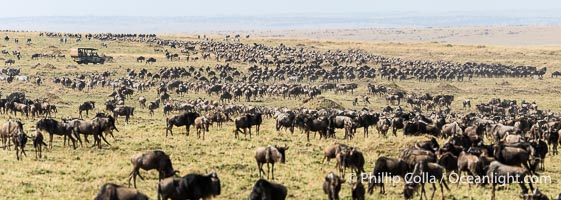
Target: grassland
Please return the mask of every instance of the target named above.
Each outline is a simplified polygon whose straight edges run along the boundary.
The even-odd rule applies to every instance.
[[[253,183],[259,178],[253,154],[255,148],[269,144],[288,145],[287,163],[276,167],[277,181],[288,187],[289,199],[327,199],[321,188],[324,176],[330,171],[335,171],[334,163],[321,164],[323,147],[336,141],[344,142],[357,147],[365,154],[367,171],[371,171],[376,158],[383,155],[394,157],[408,145],[425,137],[405,137],[399,133],[397,138],[392,136],[386,138],[373,134],[368,138],[363,138],[361,129],[354,140],[346,142],[339,131],[337,140],[323,140],[313,139],[307,143],[304,135],[297,131],[293,134],[275,131],[273,119],[266,119],[259,136],[237,140],[233,138],[231,122],[222,128],[212,127],[205,141],[198,139],[192,129],[190,136],[184,135],[182,129],[175,129],[177,134],[166,138],[164,129],[165,123],[161,110],[156,111],[156,116],[150,117],[147,109],[138,109],[129,124],[125,124],[122,118],[118,120],[118,132],[115,140],[109,139],[113,146],[106,146],[101,150],[85,147],[75,150],[62,146],[62,139],[56,136],[53,149],[44,153],[46,158],[39,160],[34,159],[32,146],[28,144],[28,156],[21,161],[16,160],[14,151],[0,150],[0,180],[3,185],[0,189],[0,199],[91,199],[103,183],[110,182],[125,184],[131,168],[130,156],[140,151],[160,149],[170,154],[174,166],[182,175],[196,172],[201,173],[217,171],[222,183],[222,194],[215,199],[245,199],[249,194]],[[112,89],[97,87],[93,91],[79,92],[52,83],[50,78],[65,76],[72,78],[79,74],[108,71],[112,72],[112,78],[123,77],[127,68],[139,69],[144,68],[154,71],[163,66],[215,66],[215,61],[179,62],[166,62],[163,55],[154,53],[153,48],[145,44],[122,42],[108,42],[109,48],[101,48],[99,52],[114,56],[115,62],[102,65],[80,65],[75,68],[66,67],[74,64],[68,58],[60,60],[41,59],[37,61],[29,59],[32,53],[43,53],[62,52],[68,55],[68,49],[78,46],[101,47],[101,42],[96,40],[85,40],[79,43],[60,44],[56,38],[38,37],[38,33],[0,33],[21,39],[19,44],[0,41],[0,49],[21,50],[23,58],[13,66],[21,68],[24,75],[42,76],[45,84],[39,87],[32,84],[16,81],[10,84],[0,81],[0,91],[5,95],[13,91],[23,91],[31,98],[47,98],[59,107],[57,118],[64,116],[77,116],[77,104],[87,100],[95,100],[100,106]],[[318,50],[358,48],[377,54],[412,59],[490,62],[526,65],[547,66],[549,71],[561,70],[561,46],[533,46],[519,47],[452,45],[437,43],[383,43],[293,39],[251,38],[242,42],[257,42],[272,45],[283,43],[290,46],[301,46]],[[559,112],[561,87],[560,80],[547,76],[542,80],[532,78],[476,79],[463,82],[450,82],[420,83],[414,80],[391,83],[378,79],[372,81],[377,84],[396,85],[410,92],[438,94],[454,94],[457,98],[452,107],[459,112],[468,112],[461,109],[461,99],[469,98],[474,103],[486,102],[490,97],[497,97],[520,100],[536,101],[541,108]],[[551,196],[559,192],[561,176],[560,156],[546,158],[546,172],[541,173],[552,177],[552,184],[537,185],[545,193]],[[445,194],[446,199],[484,199],[490,197],[490,189],[451,184],[451,191]],[[353,107],[351,102],[355,95],[367,94],[364,86],[367,82],[362,80],[360,89],[354,94],[338,95],[328,92],[322,95],[350,109],[362,108],[363,104]],[[153,171],[142,172],[148,180],[138,181],[139,190],[156,199],[157,174]],[[287,100],[276,97],[267,97],[264,101],[252,102],[248,104],[296,107],[302,105],[301,100]],[[402,183],[395,186],[388,186],[386,195],[374,194],[367,199],[401,199]],[[518,198],[520,189],[515,184],[497,193],[499,199]],[[141,55],[158,57],[158,62],[151,66],[135,62],[135,58]],[[134,94],[127,104],[139,107],[135,100],[142,95],[150,100],[156,97],[155,91]],[[382,98],[372,97],[373,104],[367,107],[378,110],[387,105]],[[201,97],[216,99],[216,97],[190,93],[183,98],[172,96],[176,99],[190,99]],[[346,184],[341,192],[342,199],[350,199],[350,187]],[[29,133],[33,128],[35,120],[22,118]],[[194,39],[194,36],[176,35],[167,35],[162,38]],[[56,69],[35,67],[38,63],[55,65]],[[250,64],[233,64],[244,71]],[[25,44],[23,38],[33,38],[33,44]],[[0,122],[5,122],[9,115],[0,115]],[[496,84],[507,80],[508,85]]]

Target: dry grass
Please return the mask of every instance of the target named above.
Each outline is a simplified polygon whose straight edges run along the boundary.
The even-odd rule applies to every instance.
[[[28,144],[28,157],[16,162],[14,151],[0,150],[0,162],[4,168],[0,173],[4,186],[0,188],[1,199],[91,199],[103,183],[110,182],[125,184],[131,168],[130,156],[140,151],[161,149],[170,154],[175,168],[183,174],[196,172],[203,173],[216,170],[222,181],[223,193],[216,199],[243,199],[247,197],[254,182],[259,178],[253,154],[255,148],[269,144],[288,145],[287,164],[276,166],[277,181],[287,186],[290,199],[325,199],[321,186],[325,175],[330,171],[335,171],[334,163],[321,164],[323,147],[336,141],[342,142],[342,131],[338,131],[338,139],[330,141],[313,139],[308,143],[302,133],[275,132],[273,119],[266,119],[260,135],[236,140],[232,133],[232,124],[227,124],[222,128],[212,127],[205,141],[198,139],[193,129],[190,136],[183,135],[184,129],[175,128],[175,136],[164,138],[164,119],[159,109],[154,117],[150,117],[147,110],[138,109],[128,126],[120,117],[115,140],[110,139],[111,147],[106,146],[101,150],[85,147],[74,149],[62,147],[62,139],[56,136],[53,150],[45,152],[43,160],[34,160],[32,146]],[[30,54],[59,50],[63,52],[75,46],[85,46],[100,47],[100,41],[84,41],[79,44],[59,44],[57,39],[41,37],[36,33],[1,33],[21,38],[33,37],[32,45],[0,42],[0,49],[21,50],[24,58],[13,67],[20,67],[25,75],[42,75],[46,83],[38,88],[30,83],[15,82],[11,84],[0,82],[0,90],[5,95],[12,91],[24,91],[32,98],[48,98],[59,107],[60,113],[56,116],[77,116],[77,104],[87,100],[95,100],[100,106],[111,89],[97,87],[93,91],[79,92],[53,84],[49,78],[63,76],[74,77],[78,74],[107,71],[114,73],[113,78],[123,77],[126,68],[155,70],[163,66],[215,66],[215,61],[182,62],[167,62],[161,54],[155,55],[152,47],[139,43],[109,42],[109,48],[99,51],[115,57],[115,62],[102,65],[79,65],[75,68],[66,67],[74,64],[68,59],[30,61]],[[493,62],[546,66],[551,70],[560,70],[558,55],[547,52],[559,52],[561,48],[551,47],[508,47],[488,46],[484,47],[455,45],[450,47],[435,43],[380,43],[290,39],[251,39],[246,42],[261,42],[269,44],[283,43],[293,46],[300,44],[307,48],[314,48],[318,50],[360,48],[373,53],[404,58],[462,61]],[[530,78],[516,79],[475,79],[471,81],[440,83],[420,83],[414,80],[391,83],[377,79],[373,83],[387,85],[394,84],[409,92],[457,95],[453,107],[461,112],[461,100],[467,98],[472,99],[472,103],[486,102],[490,97],[535,101],[544,109],[559,111],[561,86],[559,80],[546,77],[542,81]],[[382,137],[374,134],[364,139],[360,129],[356,138],[348,143],[363,151],[367,162],[365,168],[371,172],[375,158],[383,155],[395,157],[401,149],[425,137]],[[446,199],[482,199],[490,197],[490,189],[451,184],[452,191],[446,193]],[[537,185],[541,190],[551,196],[558,192],[561,175],[560,156],[546,158],[547,171],[541,174],[552,176],[553,183],[549,185]],[[322,95],[348,108],[358,109],[366,105],[351,106],[355,96],[366,94],[366,81],[361,81],[359,89],[354,94],[338,95],[328,92]],[[138,182],[139,189],[152,197],[156,198],[157,173],[141,171],[148,180]],[[292,108],[302,106],[302,100],[286,100],[279,97],[267,97],[265,101],[251,102],[252,105],[286,106]],[[386,195],[375,194],[366,198],[401,199],[402,183],[395,186],[388,186]],[[520,190],[515,184],[497,193],[499,199],[517,198]],[[139,55],[158,57],[158,62],[151,66],[134,62]],[[143,96],[150,100],[155,98],[155,92],[151,91],[134,95],[128,104],[139,107],[134,99]],[[369,107],[378,110],[386,105],[384,98],[372,97]],[[343,199],[350,199],[350,187],[346,184],[340,193]],[[209,98],[204,94],[190,94],[178,99]],[[27,132],[33,129],[35,119],[24,119]],[[54,65],[55,69],[39,67],[33,68],[37,63]],[[244,70],[250,64],[234,64]],[[1,122],[7,121],[8,115],[1,115]],[[509,81],[510,85],[497,85],[503,81]],[[171,38],[179,36],[171,35],[166,37]]]

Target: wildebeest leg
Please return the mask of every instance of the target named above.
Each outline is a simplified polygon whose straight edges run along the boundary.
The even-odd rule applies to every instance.
[[[265,173],[263,169],[263,163],[257,162],[258,168],[258,172],[260,177],[262,177],[262,173],[263,175]]]
[[[19,149],[17,145],[15,146],[16,152],[16,156],[17,160],[20,160],[19,153]]]
[[[53,133],[49,133],[50,136],[50,140],[49,147],[52,151],[53,139]]]
[[[133,179],[135,189],[136,187],[136,176],[139,175],[139,168],[135,166],[131,172],[128,179],[128,184],[130,188],[131,183],[131,179]]]
[[[433,181],[432,186],[433,190],[431,196],[431,200],[433,199],[437,189],[435,184]]]
[[[110,146],[111,146],[109,142],[108,142],[102,132],[101,134],[100,132],[99,137],[104,141],[105,141],[106,144]],[[101,140],[97,139],[99,140],[98,146],[101,150]]]
[[[250,140],[252,135],[251,130],[251,126],[247,129],[249,129],[249,132]],[[244,131],[245,133],[245,128]]]
[[[189,127],[191,126],[187,125],[186,126],[186,136],[189,136],[190,128]]]
[[[273,181],[274,179],[274,162],[270,164],[272,165],[271,168],[271,176]]]
[[[495,200],[495,195],[496,187],[496,183],[493,183],[492,186],[492,193],[491,200]]]

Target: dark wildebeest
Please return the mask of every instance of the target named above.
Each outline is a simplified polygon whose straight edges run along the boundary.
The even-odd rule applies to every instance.
[[[23,159],[22,158],[22,154],[26,156],[27,156],[25,152],[25,146],[27,142],[28,138],[28,137],[23,130],[23,123],[19,122],[21,121],[16,121],[17,127],[17,133],[12,135],[12,142],[13,142],[15,147],[17,160]],[[21,153],[20,151],[21,148]]]
[[[238,132],[242,132],[241,129],[243,129],[244,136],[245,134],[246,136],[246,130],[249,129],[249,134],[251,139],[251,128],[252,126],[256,126],[256,130],[257,136],[259,132],[259,128],[262,122],[262,117],[261,113],[255,113],[253,114],[246,114],[242,116],[238,117],[234,120],[236,127],[234,131],[235,138],[238,138]]]
[[[159,108],[160,103],[160,99],[155,100],[154,102],[150,102],[148,106],[150,116],[153,116],[154,114],[154,110],[158,108]]]
[[[90,120],[74,120],[70,121],[74,129],[74,134],[82,145],[82,141],[80,138],[79,134],[84,134],[87,143],[87,135],[93,135],[94,139],[94,147],[97,143],[99,149],[101,149],[101,139],[109,145],[110,145],[103,134],[104,133],[113,137],[112,131],[114,130],[118,132],[118,130],[115,125],[115,121],[113,117],[108,115],[104,115],[103,113],[98,113],[94,119]]]
[[[444,190],[443,185],[449,192],[449,188],[444,177],[444,168],[439,165],[435,163],[425,161],[421,161],[415,165],[413,172],[413,176],[419,177],[411,180],[422,180],[419,182],[414,181],[406,182],[404,190],[404,195],[405,199],[411,199],[418,188],[419,184],[421,185],[421,199],[424,195],[426,199],[426,192],[424,186],[425,183],[432,183],[433,189],[431,196],[431,199],[433,199],[437,189],[435,184],[438,182],[441,190],[442,198],[444,200]]]
[[[366,171],[364,169],[364,164],[365,162],[363,154],[355,148],[353,147],[352,147],[348,149],[344,149],[337,154],[336,158],[338,162],[339,169],[341,173],[343,176],[345,172],[345,168],[351,168],[356,174],[360,174]]]
[[[101,187],[99,192],[94,199],[95,200],[147,200],[150,198],[144,194],[135,189],[129,188],[119,185],[111,183],[106,183]]]
[[[415,148],[425,150],[430,151],[434,153],[440,149],[440,146],[437,141],[436,138],[432,137],[430,138],[432,139],[428,140],[420,141],[415,143],[414,146]]]
[[[95,108],[95,102],[93,101],[87,101],[85,102],[80,105],[79,106],[79,116],[82,120],[83,116],[82,118],[82,111],[86,111],[86,118],[88,115],[89,110],[91,110]]]
[[[416,164],[422,161],[433,162],[437,162],[437,159],[436,154],[431,151],[414,148],[409,148],[400,153],[400,158],[408,164],[409,169],[413,169]]]
[[[0,129],[0,138],[1,136],[3,146],[9,150],[10,150],[10,147],[12,140],[13,137],[21,132],[23,132],[23,124],[22,122],[18,120],[14,120],[10,119],[8,122],[4,123]]]
[[[130,116],[134,116],[134,107],[126,106],[118,106],[114,109],[113,110],[113,116],[116,121],[117,119],[117,117],[120,116],[125,116],[125,123],[128,123]]]
[[[356,128],[358,127],[358,121],[355,119],[348,116],[334,115],[329,117],[329,123],[330,131],[332,131],[333,132],[329,134],[334,134],[334,130],[337,128],[344,128],[345,132],[344,140],[345,139],[352,139],[352,138],[356,132]]]
[[[160,193],[164,200],[169,198],[174,199],[191,199],[195,200],[202,199],[209,199],[216,196],[220,195],[221,190],[220,185],[220,180],[217,174],[213,172],[207,175],[195,174],[189,174],[181,178],[179,182],[172,181],[170,185],[164,185],[160,184],[161,189],[159,190],[163,193],[158,192],[158,200],[160,197]],[[172,188],[175,183],[179,184]]]
[[[471,108],[471,101],[468,99],[464,99],[463,104],[463,108],[466,109],[466,108],[469,109]]]
[[[503,144],[498,144],[493,147],[493,154],[495,159],[500,162],[504,164],[511,165],[523,166],[524,167],[531,172],[535,173],[535,165],[532,164],[533,157],[535,156],[535,149],[528,144],[520,144],[526,146],[521,148],[517,147],[507,146]]]
[[[137,176],[144,180],[144,179],[140,174],[139,170],[142,169],[147,171],[149,170],[156,169],[159,173],[159,180],[175,175],[177,171],[174,170],[169,156],[164,153],[166,152],[155,150],[157,151],[152,151],[144,152],[136,154],[131,157],[131,164],[133,165],[133,169],[130,174],[128,180],[129,186],[130,188],[130,182],[132,178],[136,189],[136,178]]]
[[[286,157],[285,151],[289,149],[290,148],[286,146],[282,147],[268,145],[267,147],[258,147],[255,152],[254,156],[256,160],[258,167],[259,175],[262,176],[262,173],[266,173],[263,169],[263,164],[267,164],[268,169],[267,174],[268,179],[270,174],[272,178],[274,181],[274,167],[275,163],[279,162],[281,163],[285,163]],[[271,167],[269,167],[269,164],[271,164]]]
[[[158,199],[168,200],[169,199],[178,199],[177,193],[178,193],[176,189],[178,188],[182,179],[183,178],[177,177],[168,177],[161,180],[160,181],[158,187]]]
[[[38,159],[42,158],[42,147],[47,145],[44,141],[44,139],[43,134],[39,131],[36,130],[32,136],[33,144],[34,147],[36,152],[36,158]]]
[[[226,91],[224,91],[220,96],[220,101],[223,103],[225,103],[226,99],[229,103],[233,97],[234,96],[230,93]]]
[[[367,138],[369,133],[369,127],[373,125],[376,125],[380,119],[379,116],[379,114],[371,112],[366,111],[362,111],[361,113],[360,111],[358,118],[357,118],[359,125],[359,126],[363,127],[364,133],[364,137]],[[390,124],[391,126],[391,121]]]
[[[525,200],[549,200],[549,197],[541,192],[538,188],[536,188],[533,193],[529,194],[523,194],[521,197]],[[560,195],[556,198],[552,198],[552,200],[561,200],[561,195]]]
[[[152,57],[151,57],[147,59],[146,59],[145,63],[150,64],[156,62],[156,59]]]
[[[397,136],[397,130],[399,129],[403,129],[404,127],[404,122],[403,118],[399,117],[393,117],[391,122],[392,132],[394,136]]]
[[[396,176],[404,178],[409,169],[408,165],[403,160],[399,159],[383,157],[381,157],[376,160],[371,179],[369,180],[368,193],[372,194],[375,186],[380,184],[380,194],[385,194],[385,188],[383,180],[388,176],[392,176],[389,178]]]
[[[55,134],[67,137],[71,140],[73,144],[73,148],[76,149],[76,140],[73,136],[73,130],[74,128],[72,124],[64,122],[60,122],[54,119],[47,118],[43,118],[43,119],[38,120],[36,124],[36,128],[37,132],[41,133],[41,138],[43,132],[47,132],[48,133],[50,137],[50,141],[49,148],[52,149],[53,142],[53,138]],[[66,140],[64,140],[64,145],[66,145]]]
[[[275,119],[276,124],[275,125],[277,131],[280,131],[280,127],[284,127],[288,129],[292,135],[294,132],[294,128],[295,114],[292,112],[286,112],[284,113],[276,113],[274,117]]]
[[[542,140],[537,140],[539,141],[534,141],[530,143],[533,148],[534,148],[536,156],[540,157],[539,158],[539,166],[538,168],[543,171],[545,171],[545,166],[544,161],[545,163],[545,158],[549,150],[548,146],[546,142]]]
[[[352,199],[355,200],[364,200],[365,198],[365,190],[364,186],[361,181],[357,181],[359,182],[353,183],[351,184],[352,194]]]
[[[138,56],[136,60],[138,61],[136,62],[144,62],[146,58],[144,56],[140,56],[139,57]]]
[[[267,181],[267,180],[263,179],[259,179],[254,185],[249,197],[249,200],[285,200],[287,195],[287,188],[283,185]]]
[[[495,198],[496,185],[501,184],[519,183],[523,194],[528,194],[528,189],[525,185],[526,176],[529,176],[530,174],[529,170],[516,166],[512,166],[503,164],[498,161],[492,161],[488,167],[487,171],[487,175],[492,185],[492,194],[491,199],[494,200]],[[531,181],[527,183],[529,184],[531,190],[534,189]]]
[[[342,183],[346,182],[334,173],[330,172],[325,178],[323,186],[323,189],[324,193],[328,195],[328,199],[331,200],[339,200],[339,194],[341,187]]]
[[[168,134],[168,132],[173,136],[172,130],[174,125],[175,126],[179,127],[181,126],[185,126],[186,128],[186,135],[189,136],[189,134],[190,126],[194,124],[196,118],[200,116],[199,113],[193,112],[184,112],[184,113],[170,117],[166,118],[166,138]]]
[[[389,118],[382,117],[384,118],[379,118],[381,119],[377,122],[376,127],[377,131],[385,137],[386,136],[389,129],[391,125],[391,122]]]
[[[315,133],[319,132],[320,136],[320,140],[323,137],[327,139],[328,135],[329,127],[329,122],[327,118],[323,117],[313,117],[309,115],[300,114],[296,117],[295,122],[295,124],[303,127],[304,130],[307,136],[307,141],[309,141],[310,132],[315,132]],[[315,135],[314,133],[314,137],[315,139]]]

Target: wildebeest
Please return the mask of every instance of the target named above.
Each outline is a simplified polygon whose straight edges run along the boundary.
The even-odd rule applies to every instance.
[[[165,200],[170,199],[174,200],[189,199],[197,200],[202,198],[203,199],[209,199],[215,196],[220,195],[221,191],[221,186],[218,174],[214,172],[207,175],[195,174],[189,174],[181,178],[169,178],[161,180],[159,185],[158,194],[158,200],[161,196]]]
[[[136,189],[136,176],[139,176],[143,181],[144,179],[140,174],[139,169],[148,170],[156,169],[159,173],[159,180],[175,175],[177,171],[174,170],[169,156],[162,151],[157,150],[153,151],[143,152],[136,154],[131,157],[131,164],[133,165],[133,169],[130,174],[128,180],[129,186],[130,188],[130,182],[132,178]]]
[[[361,181],[357,181],[359,182],[353,183],[351,184],[352,194],[352,199],[355,200],[364,200],[365,198],[365,190],[364,186]]]
[[[149,113],[152,117],[154,114],[154,110],[158,108],[159,108],[160,103],[160,99],[155,100],[154,102],[150,102],[148,106],[149,112]]]
[[[334,143],[336,144],[329,145],[325,147],[324,152],[324,156],[322,160],[322,163],[326,161],[329,163],[330,159],[332,159],[336,158],[339,153],[341,151],[349,149],[349,148],[347,145],[338,143]]]
[[[178,199],[177,193],[178,193],[176,189],[178,188],[182,179],[183,178],[177,177],[169,177],[162,179],[159,181],[158,188],[158,199],[168,200],[169,199]]]
[[[17,160],[23,159],[22,156],[22,154],[26,156],[27,156],[25,152],[25,148],[28,138],[28,137],[23,130],[23,124],[20,122],[16,122],[18,125],[18,129],[17,127],[18,132],[17,133],[12,135],[12,142],[13,142],[15,147]],[[20,151],[21,149],[21,153]]]
[[[344,128],[345,130],[345,134],[344,138],[347,139],[352,139],[353,136],[356,131],[356,129],[358,126],[358,121],[348,116],[340,116],[334,115],[329,117],[329,123],[330,131],[334,131],[336,127],[337,128]]]
[[[290,133],[294,133],[294,126],[295,114],[292,112],[287,112],[285,113],[276,113],[274,117],[275,119],[276,124],[275,125],[277,131],[280,131],[280,128],[283,127],[288,128],[290,132]]]
[[[323,185],[323,189],[324,193],[328,195],[328,199],[331,200],[339,200],[339,194],[341,187],[342,183],[346,182],[334,173],[330,172],[325,178]]]
[[[496,160],[504,164],[511,165],[516,165],[524,167],[531,172],[534,172],[536,165],[532,165],[531,160],[534,155],[535,157],[534,149],[527,143],[526,149],[522,148],[507,146],[503,144],[496,144],[493,150],[493,154]]]
[[[79,106],[79,114],[80,118],[84,118],[82,116],[82,111],[86,111],[86,118],[88,115],[89,110],[91,110],[95,108],[95,102],[93,101],[87,101],[85,102],[80,105]]]
[[[385,157],[381,157],[376,160],[371,179],[369,180],[368,193],[372,194],[375,186],[380,184],[380,194],[385,194],[385,188],[383,180],[388,176],[396,176],[404,178],[409,169],[408,165],[403,160],[399,159]]]
[[[145,63],[148,64],[150,64],[156,62],[156,59],[152,57],[151,57],[147,59],[146,59]]]
[[[170,117],[166,118],[166,138],[169,130],[169,134],[173,135],[172,130],[174,125],[175,126],[179,127],[181,126],[185,126],[186,128],[186,135],[188,136],[189,134],[190,126],[194,124],[197,117],[200,117],[200,114],[195,112],[184,112],[184,113]]]
[[[287,188],[283,185],[267,181],[267,180],[263,179],[259,179],[254,185],[249,197],[249,200],[285,200],[287,195]]]
[[[289,149],[287,146],[281,147],[269,145],[266,147],[258,147],[255,152],[254,156],[258,166],[259,175],[262,176],[262,173],[266,173],[263,169],[263,164],[267,164],[268,169],[267,173],[267,177],[268,179],[270,174],[272,178],[274,181],[274,165],[279,162],[284,164],[286,160],[286,156],[285,151]],[[269,167],[269,164],[271,164],[271,167]]]
[[[43,119],[38,120],[36,124],[36,128],[37,132],[41,133],[44,131],[45,132],[49,133],[50,138],[50,142],[49,146],[52,150],[53,142],[53,137],[55,134],[67,137],[71,140],[73,144],[73,148],[76,149],[76,140],[73,136],[73,129],[74,129],[73,125],[65,122],[60,122],[54,119],[47,118],[43,118]],[[41,135],[42,138],[42,133]]]
[[[4,145],[4,148],[8,148],[9,151],[10,147],[10,146],[13,139],[12,138],[20,133],[23,133],[23,124],[22,122],[18,120],[14,120],[10,119],[10,120],[3,124],[0,128],[0,136],[2,140],[2,144]]]
[[[117,119],[117,117],[120,116],[125,116],[125,123],[128,123],[130,116],[134,116],[134,107],[126,106],[118,106],[114,109],[113,110],[113,116],[116,121]]]
[[[246,133],[246,129],[250,128],[249,129],[249,134],[251,139],[251,127],[256,126],[256,130],[257,136],[259,132],[259,128],[262,122],[262,117],[261,113],[255,113],[253,114],[246,114],[242,116],[238,117],[234,120],[236,128],[235,128],[234,132],[235,138],[238,138],[238,132],[242,132],[241,129],[245,130],[243,132],[245,136]]]
[[[539,158],[539,166],[538,168],[543,171],[545,171],[545,158],[548,152],[548,146],[546,142],[542,140],[537,140],[539,141],[534,141],[530,143],[533,148],[534,148],[536,156],[540,157]]]
[[[115,184],[111,183],[106,183],[101,187],[99,192],[98,193],[94,198],[94,200],[147,200],[150,198],[144,194],[135,189],[130,188]]]
[[[309,141],[310,132],[319,132],[320,136],[320,140],[323,137],[327,139],[329,130],[329,122],[327,118],[325,117],[318,117],[316,118],[309,115],[303,115],[301,114],[296,117],[295,122],[297,124],[302,126],[307,136],[307,141]]]
[[[348,149],[344,149],[337,154],[336,158],[339,164],[339,169],[341,173],[342,176],[345,172],[344,173],[345,168],[350,168],[357,174],[361,174],[359,173],[365,172],[364,167],[365,160],[362,153],[355,148],[353,147],[352,147]]]
[[[139,97],[138,101],[140,105],[140,108],[145,108],[146,106],[147,99],[144,97]]]
[[[520,185],[523,194],[528,193],[528,189],[525,185],[526,176],[530,175],[530,172],[526,169],[516,166],[505,165],[498,161],[494,161],[489,164],[486,174],[492,185],[492,194],[491,199],[495,200],[495,195],[496,185],[500,184],[504,184],[517,183]],[[529,184],[531,190],[534,189],[531,181],[527,183]]]
[[[381,119],[377,122],[376,127],[377,131],[384,136],[386,136],[389,129],[391,125],[391,122],[389,118],[379,118]]]
[[[144,62],[146,58],[144,56],[140,56],[138,57],[137,57],[136,61],[139,62]]]
[[[431,196],[431,199],[433,199],[437,189],[435,185],[438,181],[441,190],[442,198],[444,200],[444,190],[443,185],[448,191],[449,188],[444,178],[444,168],[439,165],[435,163],[424,161],[420,161],[422,162],[417,163],[414,168],[412,172],[413,176],[422,176],[423,178],[417,180],[421,180],[420,182],[414,181],[406,182],[404,190],[404,195],[405,199],[411,199],[418,188],[419,184],[421,185],[421,199],[423,195],[426,197],[426,194],[424,186],[425,183],[432,183],[433,189]],[[411,180],[416,180],[415,177]]]
[[[209,131],[208,127],[210,126],[210,120],[204,116],[200,117],[197,117],[195,120],[195,126],[198,138],[200,138],[200,135],[202,131],[202,138],[204,141],[205,137],[205,133]]]
[[[94,145],[97,144],[98,148],[101,149],[101,139],[109,145],[110,145],[103,134],[104,133],[108,134],[112,136],[112,130],[118,131],[115,125],[115,121],[113,117],[102,113],[96,115],[96,117],[90,120],[74,120],[70,121],[74,129],[74,133],[80,143],[82,144],[79,134],[84,134],[87,143],[87,135],[93,135],[94,139]]]
[[[36,130],[32,135],[33,145],[35,149],[36,153],[36,158],[38,159],[42,158],[42,147],[48,145],[44,142],[44,138],[41,132]]]
[[[463,171],[467,172],[469,176],[475,177],[479,177],[484,176],[485,173],[484,168],[485,166],[483,162],[480,157],[465,152],[461,152],[457,159],[457,169],[460,175]]]

